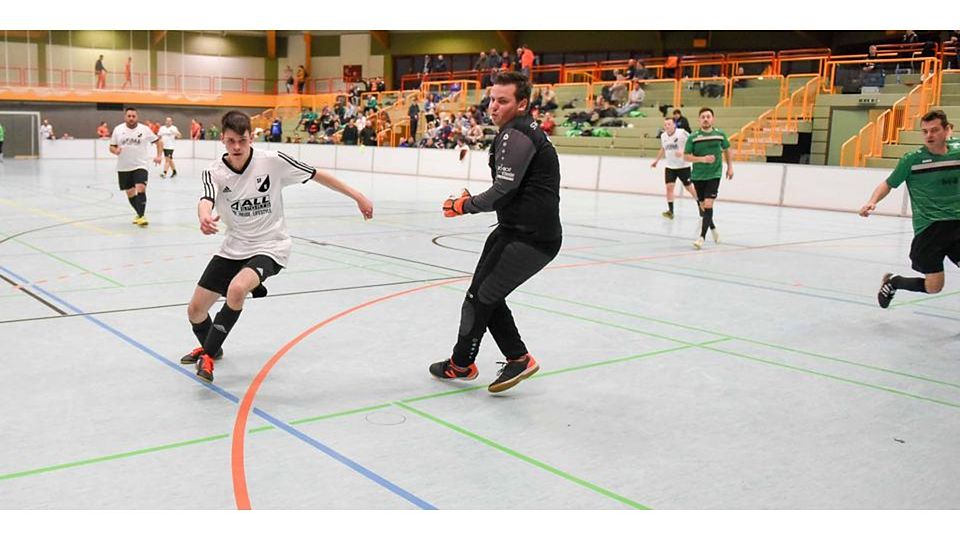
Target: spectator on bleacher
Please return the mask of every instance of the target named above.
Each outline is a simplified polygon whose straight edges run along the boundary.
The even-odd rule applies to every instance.
[[[368,114],[371,112],[377,112],[379,108],[378,106],[378,102],[376,94],[370,94],[364,107],[364,114]]]
[[[299,65],[296,71],[295,82],[296,94],[303,94],[305,89],[305,85],[308,74],[304,65]]]
[[[362,130],[367,125],[368,121],[367,117],[362,114],[358,114],[355,120],[355,125],[358,131]]]
[[[319,144],[319,140],[317,138],[316,134],[310,134],[307,139],[306,144]]]
[[[480,51],[478,60],[475,63],[472,70],[480,72],[483,71],[487,68],[486,62],[487,64],[487,55],[485,51]]]
[[[345,107],[344,112],[344,121],[357,117],[358,113],[357,107],[354,103],[348,102]]]
[[[865,72],[871,73],[877,70],[878,65],[874,62],[878,59],[878,51],[876,45],[869,45],[866,61],[863,68],[864,73]]]
[[[149,127],[150,129],[155,135],[159,133],[160,124],[152,121],[150,120],[146,120],[145,122]]]
[[[377,146],[377,130],[370,124],[366,124],[359,132],[359,137],[360,143],[364,146]]]
[[[544,112],[551,111],[559,108],[557,101],[556,93],[553,88],[548,86],[543,89],[541,93],[541,102],[540,109]]]
[[[302,110],[300,118],[297,125],[294,129],[297,130],[308,131],[309,124],[316,120],[317,116],[311,107],[307,107]]]
[[[109,139],[111,134],[110,130],[106,121],[102,121],[97,128],[97,137],[101,139]]]
[[[420,109],[418,104],[418,100],[416,96],[414,96],[408,109],[407,114],[409,121],[410,129],[410,133],[415,136],[417,130],[419,119]]]
[[[103,63],[104,55],[101,54],[95,63],[96,89],[104,89],[106,84],[106,75],[107,71],[105,68]]]
[[[952,47],[954,50],[953,60],[948,62],[948,69],[960,69],[960,30],[955,30],[951,32],[949,39],[945,44],[945,46]]]
[[[470,118],[470,125],[465,135],[467,141],[470,146],[475,147],[482,141],[484,135],[482,129],[478,123],[474,118]]]
[[[398,147],[403,148],[412,148],[416,146],[415,142],[414,137],[410,136],[402,140],[398,146]]]
[[[206,138],[206,132],[204,129],[202,122],[198,122],[199,128],[199,140],[205,140]]]
[[[132,57],[128,57],[128,58],[124,65],[124,81],[120,89],[125,89],[129,86],[133,87],[132,86]]]
[[[198,121],[194,117],[191,121],[190,136],[192,140],[200,140],[201,127]]]
[[[486,87],[484,94],[480,101],[478,105],[478,110],[481,114],[485,115],[489,107],[491,99],[491,87]]]
[[[424,56],[422,72],[425,76],[426,75],[432,72],[432,63],[431,58],[429,54]]]
[[[630,91],[627,103],[618,109],[619,116],[626,116],[631,112],[640,108],[645,98],[645,92],[640,84],[635,84],[634,88]]]
[[[357,145],[359,135],[359,131],[353,118],[350,118],[342,131],[341,142],[345,145]]]
[[[613,84],[610,85],[610,100],[613,105],[617,106],[621,106],[625,104],[627,100],[629,89],[629,82],[623,73],[617,70],[614,73],[616,80]]]
[[[441,73],[449,71],[447,63],[442,54],[438,54],[435,64],[432,71],[435,72]]]
[[[270,142],[281,142],[282,138],[282,123],[279,118],[275,118],[271,124],[270,129]],[[200,131],[202,135],[202,123]]]
[[[743,78],[739,78],[734,80],[733,85],[734,88],[745,88],[749,86],[749,79]],[[738,66],[736,77],[743,77],[745,73],[743,66]]]
[[[61,140],[72,140],[75,138],[65,131],[61,137]]]
[[[207,138],[209,140],[220,140],[220,130],[216,124],[212,124],[208,129]]]
[[[536,58],[534,53],[525,43],[521,47],[521,55],[520,60],[521,72],[529,79],[531,83],[533,82],[532,73]]]
[[[284,75],[283,75],[285,83],[286,91],[288,94],[292,92],[294,84],[294,76],[291,68],[288,64],[284,70]]]
[[[675,109],[671,112],[674,119],[675,126],[679,129],[683,129],[689,133],[690,131],[690,125],[687,118],[683,116],[680,109]]]
[[[554,130],[556,126],[555,119],[551,113],[546,113],[543,120],[540,124],[541,130],[548,135],[553,135]]]
[[[425,100],[424,105],[424,117],[427,122],[433,122],[436,118],[436,106],[433,99],[428,95]]]
[[[377,77],[376,82],[376,91],[381,92],[385,92],[387,89],[384,79],[381,77]]]
[[[50,124],[48,119],[43,119],[42,123],[39,129],[39,134],[41,139],[50,140],[55,139],[54,129],[52,125]]]

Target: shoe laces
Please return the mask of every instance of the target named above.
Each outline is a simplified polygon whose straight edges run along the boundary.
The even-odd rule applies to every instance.
[[[889,281],[885,283],[884,283],[881,288],[881,293],[885,295],[892,295],[895,290],[891,283]]]

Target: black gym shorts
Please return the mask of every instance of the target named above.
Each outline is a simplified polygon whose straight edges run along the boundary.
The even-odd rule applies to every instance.
[[[136,184],[146,184],[148,180],[148,171],[145,169],[136,169],[131,171],[118,171],[118,181],[120,190],[126,190],[134,188]]]
[[[925,274],[932,274],[944,271],[943,259],[947,256],[956,266],[960,261],[960,220],[935,221],[913,238],[911,246],[910,255],[913,270]]]
[[[685,168],[677,169],[665,168],[665,183],[669,184],[674,183],[679,179],[685,187],[691,184],[690,178],[691,172],[690,166]]]
[[[243,268],[248,267],[254,270],[260,277],[261,283],[271,276],[278,274],[283,268],[272,258],[266,255],[259,255],[246,259],[236,260],[223,258],[215,254],[204,271],[198,283],[200,287],[226,296],[229,285],[232,280]]]
[[[174,152],[174,148],[163,148],[163,153],[165,157],[172,157]]]
[[[699,181],[695,181],[693,182],[697,195],[697,199],[702,202],[706,199],[716,199],[718,195],[720,180],[718,177],[718,179]]]

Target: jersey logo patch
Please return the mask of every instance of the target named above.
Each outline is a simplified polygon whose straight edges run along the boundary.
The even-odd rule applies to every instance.
[[[257,177],[256,180],[257,184],[259,184],[258,191],[263,193],[268,191],[270,187],[270,179],[268,175],[261,177]]]
[[[233,191],[227,186],[225,186],[223,190],[224,193],[229,193]]]

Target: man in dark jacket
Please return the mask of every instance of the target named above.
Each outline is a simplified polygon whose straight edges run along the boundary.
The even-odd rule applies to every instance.
[[[430,365],[429,372],[437,378],[472,380],[479,376],[475,361],[481,339],[488,328],[506,359],[495,381],[487,389],[493,393],[505,391],[538,371],[539,366],[522,341],[505,298],[515,289],[546,266],[558,253],[563,240],[559,213],[560,168],[556,150],[528,112],[531,86],[527,78],[516,72],[501,72],[495,77],[490,108],[491,117],[500,129],[490,149],[489,164],[494,185],[475,197],[465,190],[459,197],[446,200],[442,208],[446,217],[496,211],[499,224],[486,241],[462,307],[458,339],[449,359]]]

